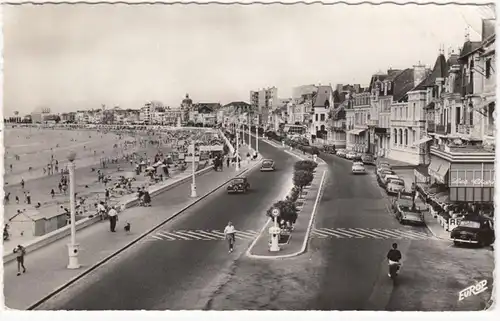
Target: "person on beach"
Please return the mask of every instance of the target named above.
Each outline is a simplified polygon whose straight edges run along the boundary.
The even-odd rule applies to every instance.
[[[55,196],[55,193],[54,188],[53,190],[52,188],[50,193],[52,198],[56,197]]]
[[[23,180],[22,178],[20,183],[23,190],[25,186],[25,183],[24,178]]]
[[[17,266],[18,269],[17,276],[21,275],[21,266],[23,268],[23,272],[22,273],[25,273],[26,272],[26,268],[24,264],[24,259],[26,252],[25,248],[21,245],[18,245],[17,247],[13,249],[13,253],[15,253],[16,254]]]
[[[16,200],[16,204],[20,204],[19,203],[20,199],[19,201],[19,197],[20,196],[16,195],[15,200]]]
[[[12,173],[13,169],[13,164],[10,164],[10,170]]]
[[[115,230],[116,226],[117,218],[118,220],[117,214],[118,214],[115,208],[115,206],[112,206],[108,213],[108,215],[110,223],[110,231],[112,232],[116,232]]]
[[[26,201],[26,202],[29,206],[31,203],[31,196],[29,191],[27,191],[25,195]]]

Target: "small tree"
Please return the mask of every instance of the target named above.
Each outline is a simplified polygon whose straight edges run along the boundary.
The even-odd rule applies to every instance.
[[[318,165],[314,161],[308,160],[303,160],[301,161],[297,161],[294,166],[295,171],[304,170],[309,172],[313,172],[314,170]]]
[[[303,170],[299,170],[294,172],[293,181],[294,185],[298,187],[302,191],[304,187],[308,185],[312,182],[313,178],[313,176],[312,172],[307,171]]]
[[[283,201],[279,201],[273,204],[273,206],[267,211],[266,215],[272,218],[272,209],[275,208],[279,209],[280,213],[279,218],[278,216],[278,221],[282,219],[286,222],[289,222],[293,224],[295,223],[298,215],[298,211],[296,207],[295,203],[289,200],[285,200]]]
[[[289,195],[287,196],[287,200],[294,202],[298,199],[300,191],[300,188],[296,186],[294,186],[291,191]]]

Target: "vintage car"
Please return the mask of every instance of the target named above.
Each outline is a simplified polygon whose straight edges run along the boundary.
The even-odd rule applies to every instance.
[[[269,159],[266,159],[262,161],[260,171],[274,171],[275,169],[275,162],[273,160]]]
[[[385,170],[388,171],[392,171],[391,167],[389,165],[383,164],[379,164],[378,166],[377,164],[376,170],[376,174],[379,175],[381,174],[379,173]]]
[[[379,185],[380,186],[384,188],[385,188],[387,182],[385,177],[389,175],[396,176],[394,171],[386,169],[383,170],[377,173],[377,181]]]
[[[341,149],[337,150],[336,154],[337,156],[345,158],[346,156],[346,150],[344,149]]]
[[[400,191],[404,191],[405,189],[405,183],[403,179],[399,178],[394,178],[389,180],[386,186],[386,193],[390,195],[397,195]]]
[[[461,221],[460,221],[459,225],[452,230],[450,234],[451,239],[455,245],[459,245],[463,243],[473,244],[477,244],[482,247],[490,245],[494,243],[495,238],[494,234],[494,230],[492,221],[486,218],[479,216],[467,216]]]
[[[375,160],[373,155],[371,154],[363,154],[361,157],[362,162],[365,164],[375,165]]]
[[[230,193],[245,193],[249,190],[250,186],[248,182],[246,177],[236,177],[238,178],[233,178],[232,180],[227,187],[227,192]]]
[[[396,219],[402,224],[406,224],[425,225],[424,216],[421,209],[414,203],[413,198],[413,194],[410,193],[400,192],[397,198],[393,201],[392,208],[394,212]]]
[[[354,174],[364,174],[366,173],[365,168],[362,162],[354,162],[351,170],[353,175]]]
[[[323,150],[324,152],[329,154],[334,155],[336,154],[336,147],[333,145],[325,145],[323,148]]]
[[[350,151],[348,153],[347,151],[345,158],[351,160],[355,158],[357,154],[355,153],[357,152]]]

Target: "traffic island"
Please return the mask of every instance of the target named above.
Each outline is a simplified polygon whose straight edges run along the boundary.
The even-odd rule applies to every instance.
[[[248,257],[258,259],[280,259],[298,256],[306,251],[308,239],[317,209],[318,204],[321,197],[327,169],[326,164],[318,164],[309,160],[297,162],[295,166],[294,179],[294,186],[288,195],[285,200],[276,202],[266,213],[270,218],[261,230],[259,235],[250,246],[247,252]]]

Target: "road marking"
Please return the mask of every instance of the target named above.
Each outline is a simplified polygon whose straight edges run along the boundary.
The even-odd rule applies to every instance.
[[[385,238],[387,239],[388,237],[379,233],[371,232],[361,228],[360,227],[357,231],[360,233],[364,233],[368,235],[376,235],[373,237],[378,238]]]
[[[336,231],[331,229],[325,228],[324,228],[322,232],[325,233],[327,233],[329,235],[340,235],[340,238],[346,237],[350,238],[354,237],[352,235],[345,233],[344,233],[341,231]]]
[[[190,231],[177,231],[176,233],[181,235],[194,238],[196,240],[203,240],[207,238],[203,238],[196,236],[192,235],[192,234],[188,232]]]
[[[354,229],[350,229],[348,230],[344,228],[338,228],[338,230],[340,230],[346,234],[351,234],[359,238],[365,238],[365,235],[360,234],[355,232],[356,231],[351,231]]]
[[[210,239],[217,240],[224,239],[224,237],[212,234],[211,234],[208,232],[201,230],[196,230],[197,233],[203,235],[207,235],[206,237]]]
[[[170,235],[172,235],[178,238],[185,240],[191,240],[191,239],[181,235],[178,235],[177,232],[170,232],[165,234]]]
[[[155,234],[162,236],[160,237],[166,238],[171,240],[175,240],[177,239],[173,237],[165,234],[166,233],[158,232]]]
[[[379,239],[392,239],[431,240],[436,240],[434,236],[423,233],[397,229],[386,229],[364,228],[317,228],[312,231],[311,236],[314,238],[356,238]]]
[[[164,239],[155,235],[151,235],[151,237],[159,240],[163,240]]]

